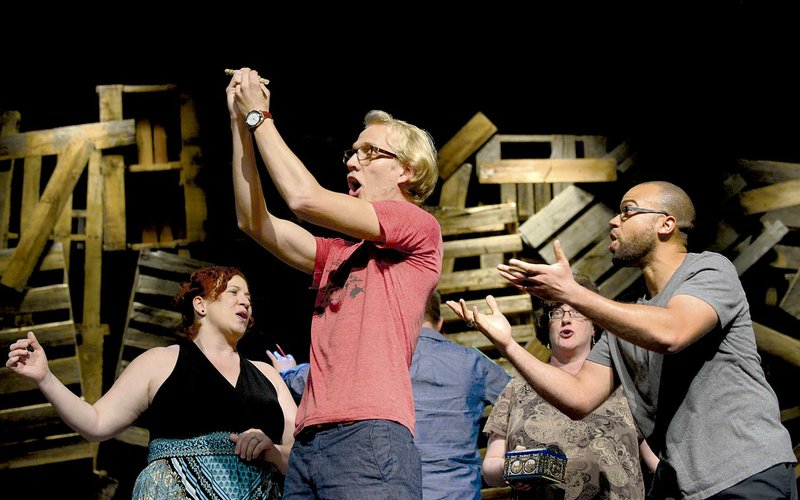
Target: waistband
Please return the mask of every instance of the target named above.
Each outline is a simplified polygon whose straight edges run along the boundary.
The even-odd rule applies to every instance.
[[[351,420],[349,421],[333,422],[318,424],[313,424],[307,425],[297,434],[296,439],[308,439],[320,432],[331,429],[347,427],[359,422],[358,420]]]
[[[230,438],[230,432],[216,432],[210,434],[184,439],[178,439],[158,438],[151,441],[149,445],[148,463],[156,460],[168,458],[192,456],[231,455],[235,455],[235,445]]]

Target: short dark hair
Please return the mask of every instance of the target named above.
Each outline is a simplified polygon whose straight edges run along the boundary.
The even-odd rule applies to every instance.
[[[435,290],[431,295],[428,301],[426,308],[424,319],[429,321],[435,325],[438,323],[441,318],[441,298],[440,294]]]

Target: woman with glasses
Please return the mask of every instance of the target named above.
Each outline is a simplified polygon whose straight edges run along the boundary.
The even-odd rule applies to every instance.
[[[564,498],[568,499],[611,498],[644,499],[644,484],[639,457],[637,432],[627,400],[619,389],[593,412],[579,420],[574,420],[540,397],[522,377],[516,377],[507,386],[494,405],[484,430],[489,439],[482,468],[484,478],[490,486],[506,486],[503,471],[506,452],[554,445],[558,445],[567,457],[566,483],[538,482],[512,482],[513,498]],[[581,368],[600,330],[589,319],[567,305],[558,303],[545,303],[537,314],[536,335],[552,350],[549,364],[573,374]],[[577,274],[575,278],[583,287],[596,291],[598,287],[587,277]],[[511,327],[499,312],[492,319]]]

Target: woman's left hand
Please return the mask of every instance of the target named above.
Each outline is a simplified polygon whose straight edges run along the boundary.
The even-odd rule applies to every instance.
[[[232,441],[236,444],[235,452],[242,460],[252,460],[261,457],[263,453],[275,447],[272,441],[264,432],[259,429],[250,429],[242,433],[230,435]]]

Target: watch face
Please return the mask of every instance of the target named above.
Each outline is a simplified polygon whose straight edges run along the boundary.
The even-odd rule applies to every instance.
[[[246,115],[246,119],[245,120],[247,125],[252,126],[254,126],[258,124],[262,117],[262,116],[259,112],[255,111],[251,111]]]

